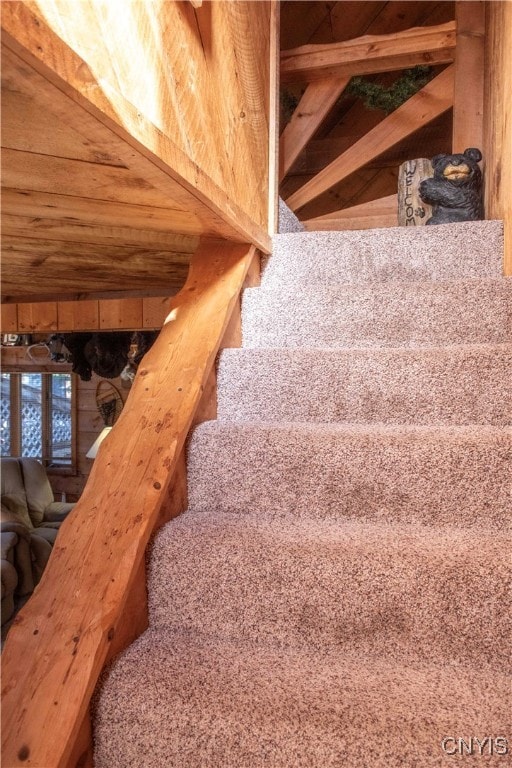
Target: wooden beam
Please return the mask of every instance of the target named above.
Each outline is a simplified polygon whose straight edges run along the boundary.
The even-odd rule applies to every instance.
[[[434,65],[453,62],[456,42],[455,21],[430,27],[418,27],[387,35],[369,35],[339,43],[307,45],[281,53],[281,83],[306,82],[333,76],[342,77],[397,70],[422,64]]]
[[[118,422],[101,447],[83,494],[68,519],[63,524],[49,562],[37,590],[18,615],[8,635],[2,655],[3,717],[2,727],[3,764],[12,768],[25,765],[67,767],[101,669],[119,632],[123,632],[123,605],[135,586],[147,543],[159,519],[159,513],[180,458],[187,434],[212,369],[218,349],[255,252],[254,247],[205,240],[194,258],[187,284],[171,305],[171,311],[153,347],[144,357]]]
[[[308,231],[353,230],[398,226],[397,211],[397,194],[385,197],[330,213],[325,215],[304,221],[303,223]]]
[[[458,0],[456,4],[457,40],[455,62],[455,74],[452,152],[462,152],[469,147],[476,147],[482,150],[483,144],[483,119],[485,56],[485,2],[481,0]]]
[[[309,84],[291,118],[280,138],[280,162],[279,179],[282,180],[286,175],[299,155],[321,124],[344,90],[350,78],[326,78]]]
[[[453,103],[454,72],[453,64],[445,70],[358,141],[349,149],[306,184],[289,197],[286,202],[291,209],[295,211],[303,206],[400,141],[450,108]]]
[[[512,76],[512,3],[501,1],[486,4],[486,41],[484,155],[486,162],[485,185],[485,207],[486,217],[490,219],[504,219],[504,274],[512,277]]]

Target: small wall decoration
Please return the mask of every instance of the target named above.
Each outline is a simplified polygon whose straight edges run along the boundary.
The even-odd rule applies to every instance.
[[[400,164],[398,182],[398,226],[423,226],[432,214],[432,207],[421,199],[419,195],[419,185],[422,180],[433,175],[433,170],[430,160],[425,158],[417,158]]]
[[[482,174],[478,163],[482,158],[481,150],[475,148],[467,148],[464,153],[454,154],[443,154],[437,155],[432,159],[433,177],[424,179],[419,186],[420,199],[433,207],[433,215],[426,221],[428,225],[478,220],[483,219],[482,186]]]

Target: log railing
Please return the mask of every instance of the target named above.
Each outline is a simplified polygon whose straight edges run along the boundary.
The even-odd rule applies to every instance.
[[[40,584],[13,624],[2,655],[3,720],[2,763],[6,766],[36,766],[43,768],[91,765],[89,703],[103,665],[146,627],[144,553],[153,530],[182,506],[186,491],[183,480],[183,446],[204,392],[208,397],[215,358],[225,332],[233,334],[232,314],[249,269],[257,257],[253,246],[204,239],[192,259],[189,277],[182,291],[171,301],[171,311],[155,344],[142,361],[123,413],[109,437],[104,441],[83,494],[69,519],[64,523]]]

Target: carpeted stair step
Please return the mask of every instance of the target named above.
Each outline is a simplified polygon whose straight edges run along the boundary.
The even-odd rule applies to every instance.
[[[510,503],[510,478],[512,451],[512,428],[484,427],[439,427],[230,422],[205,422],[195,429],[190,442],[188,456],[189,500],[190,507],[271,516],[356,517],[360,519],[445,525],[505,526]]]
[[[425,346],[512,342],[512,279],[492,280],[464,280],[466,281],[377,283],[369,284],[306,285],[298,292],[296,286],[288,285],[279,290],[249,289],[244,292],[242,308],[243,346],[247,348],[286,347],[337,348],[351,346]]]
[[[336,232],[308,232],[274,236],[273,241],[273,252],[263,271],[262,287],[317,283],[348,282],[352,283],[411,280],[416,281],[427,281],[476,278],[499,278],[502,274],[503,226],[501,221],[481,221],[431,227],[406,228],[402,227],[376,230]]]
[[[328,648],[382,654],[389,660],[478,661],[484,657],[489,665],[503,671],[509,664],[510,616],[499,611],[506,598],[507,571],[512,538],[502,535],[496,548],[497,531],[478,529],[470,535],[459,529],[438,529],[424,526],[367,524],[352,520],[259,519],[258,514],[234,516],[224,513],[190,511],[159,533],[152,549],[148,579],[151,626],[173,630],[207,631],[225,639],[320,650]]]
[[[220,355],[217,374],[219,419],[237,421],[270,421],[447,424],[487,424],[499,426],[512,423],[512,344],[506,345],[475,345],[429,348],[307,349],[225,349]]]
[[[455,761],[443,751],[442,740],[464,736],[506,736],[509,719],[509,678],[498,672],[486,669],[485,660],[477,665],[422,663],[409,664],[352,653],[332,653],[263,647],[245,643],[231,643],[216,637],[154,629],[145,633],[121,656],[107,674],[94,703],[95,768],[166,768],[173,765],[182,768],[331,768],[347,767],[390,768],[437,768]]]

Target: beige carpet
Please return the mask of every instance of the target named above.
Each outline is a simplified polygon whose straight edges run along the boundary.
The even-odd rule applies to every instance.
[[[150,629],[109,667],[93,699],[96,768],[427,768],[460,764],[506,765],[503,737],[512,753],[510,663],[510,524],[512,481],[512,363],[511,282],[500,277],[502,229],[498,221],[445,227],[340,233],[295,233],[277,236],[260,288],[247,290],[243,302],[244,348],[223,351],[218,362],[219,419],[196,427],[188,448],[189,510],[158,533],[149,556]]]

